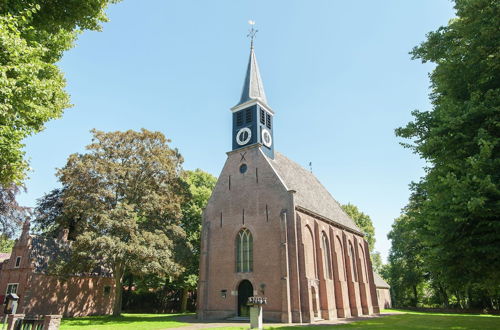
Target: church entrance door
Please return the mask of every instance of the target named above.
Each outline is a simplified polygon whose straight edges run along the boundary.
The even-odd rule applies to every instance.
[[[238,316],[243,317],[249,317],[250,315],[250,310],[248,306],[247,307],[248,298],[252,296],[253,296],[253,287],[249,280],[244,280],[239,284],[238,289]]]

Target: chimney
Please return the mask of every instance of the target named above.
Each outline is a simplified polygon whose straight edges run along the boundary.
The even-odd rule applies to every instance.
[[[60,231],[58,236],[58,240],[62,242],[66,242],[68,239],[69,229],[65,228],[61,230]]]

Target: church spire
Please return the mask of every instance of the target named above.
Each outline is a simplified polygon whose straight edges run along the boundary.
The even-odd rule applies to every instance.
[[[273,128],[273,117],[274,113],[268,105],[254,51],[254,40],[256,32],[253,21],[249,21],[252,27],[248,35],[251,39],[250,51],[250,55],[241,98],[238,104],[231,108],[233,119],[233,138],[232,144],[234,150],[254,145],[259,147],[269,158],[274,159]]]
[[[241,98],[237,105],[242,104],[250,100],[258,100],[267,105],[267,101],[257,61],[254,50],[254,42],[255,36],[258,31],[254,29],[255,22],[249,21],[252,27],[248,35],[251,39],[250,55],[243,87]]]

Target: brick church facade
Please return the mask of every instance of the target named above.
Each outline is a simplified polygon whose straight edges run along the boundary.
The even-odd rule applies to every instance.
[[[379,313],[378,300],[368,245],[362,232],[312,173],[273,149],[273,111],[267,103],[252,43],[248,66],[241,101],[231,109],[233,118],[233,150],[227,153],[227,159],[203,216],[201,254],[197,314],[200,319],[217,319],[240,316],[248,317],[246,302],[249,296],[263,296],[268,298],[268,304],[264,306],[264,320],[283,322],[311,322]]]

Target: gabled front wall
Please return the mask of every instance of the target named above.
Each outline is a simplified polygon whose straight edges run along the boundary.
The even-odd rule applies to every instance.
[[[5,297],[8,284],[18,283],[17,294],[20,298],[17,312],[19,313],[25,301],[25,293],[28,283],[29,274],[32,272],[32,267],[30,257],[30,251],[31,237],[28,235],[22,235],[16,242],[12,249],[10,258],[4,261],[0,273],[0,295]],[[17,257],[21,257],[21,261],[18,268],[15,265]],[[0,309],[0,315],[3,315],[3,309]]]
[[[283,232],[287,230],[282,227],[283,211],[292,211],[290,195],[282,184],[257,146],[230,152],[204,214],[202,240],[202,259],[200,263],[200,282],[198,304],[198,315],[202,318],[223,318],[237,315],[237,292],[239,283],[245,279],[251,281],[255,295],[268,297],[268,304],[264,309],[264,319],[281,321],[283,300],[287,301],[286,292],[283,292],[282,278],[287,266],[281,264],[283,247],[281,243]],[[248,228],[253,236],[253,272],[236,273],[235,239],[241,228]],[[246,173],[240,173],[240,167],[244,163],[247,167]],[[222,290],[227,290],[226,298],[222,297]]]
[[[313,322],[318,319],[331,319],[349,317],[378,312],[377,302],[371,266],[367,244],[362,236],[327,220],[304,211],[294,202],[294,191],[288,190],[258,147],[250,147],[230,153],[204,214],[200,266],[200,279],[198,291],[198,317],[202,319],[218,319],[237,316],[238,284],[245,279],[251,281],[255,295],[268,297],[268,305],[264,306],[264,320],[290,322]],[[253,236],[253,271],[248,273],[236,273],[235,241],[236,235],[243,228],[248,228]],[[330,276],[327,275],[327,266],[324,261],[326,252],[329,252]],[[247,171],[243,174],[238,170],[242,164],[247,164]],[[351,244],[354,254],[351,258],[348,248]],[[356,265],[356,277],[351,265]],[[324,234],[326,242],[321,242]],[[223,290],[227,293],[224,299]]]

